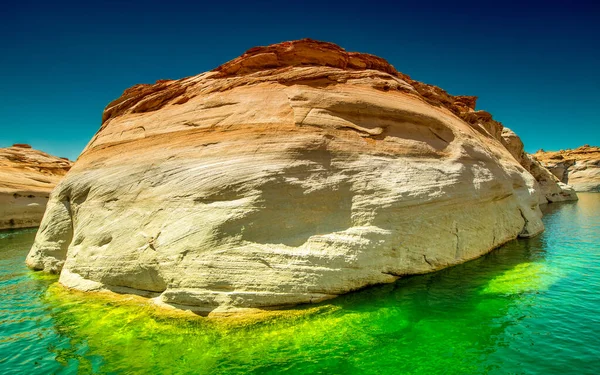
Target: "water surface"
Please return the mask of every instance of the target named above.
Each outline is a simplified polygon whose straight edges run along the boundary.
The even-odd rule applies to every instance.
[[[549,205],[544,220],[547,232],[533,239],[513,241],[480,259],[432,274],[407,278],[394,283],[343,296],[309,311],[251,322],[205,319],[175,319],[159,315],[144,304],[132,303],[127,304],[65,292],[56,283],[56,277],[28,271],[23,262],[35,236],[35,230],[0,232],[0,374],[92,373],[109,374],[139,373],[168,374],[196,373],[201,374],[314,374],[598,374],[600,370],[600,194],[580,194],[580,202]]]

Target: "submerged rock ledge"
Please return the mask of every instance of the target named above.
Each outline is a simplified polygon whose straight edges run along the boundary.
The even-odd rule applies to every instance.
[[[539,203],[577,198],[572,191],[522,151],[522,143],[487,112],[475,109],[476,97],[451,95],[439,88],[410,79],[378,56],[347,52],[336,45],[307,39],[253,49],[214,70],[192,77],[131,87],[105,109],[102,126],[52,196],[27,262],[32,269],[60,273],[60,284],[80,290],[105,290],[146,295],[159,304],[213,313],[319,302],[369,285],[392,282],[405,275],[426,273],[473,259],[515,238],[533,236],[543,231]],[[549,177],[541,185],[533,175]]]

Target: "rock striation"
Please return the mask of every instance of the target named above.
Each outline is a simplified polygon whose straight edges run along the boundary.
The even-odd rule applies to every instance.
[[[0,148],[0,229],[35,227],[39,225],[45,210],[51,191],[70,168],[72,163],[68,159],[55,157],[43,152],[33,149],[28,144],[16,144],[11,147],[5,148]]]
[[[521,165],[535,178],[539,185],[538,189],[540,192],[540,204],[556,202],[577,200],[578,198],[575,189],[566,183],[561,181],[554,175],[533,156],[525,152],[523,142],[511,129],[504,127],[501,132],[501,140],[503,144]]]
[[[433,271],[473,259],[518,236],[531,237],[544,230],[538,203],[547,201],[538,182],[504,145],[503,126],[487,112],[475,109],[476,97],[451,95],[439,88],[410,79],[378,56],[348,52],[333,44],[306,39],[253,49],[212,71],[178,80],[162,80],[150,85],[135,85],[105,108],[102,125],[66,177],[54,191],[27,262],[32,269],[59,272],[62,285],[81,290],[105,290],[146,295],[159,304],[213,313],[252,308],[267,308],[322,301],[368,285],[391,282],[402,276]]]
[[[600,192],[600,147],[585,145],[575,149],[562,150],[555,152],[547,152],[541,149],[532,156],[546,167],[559,180],[563,183],[571,185],[576,191],[583,192]]]

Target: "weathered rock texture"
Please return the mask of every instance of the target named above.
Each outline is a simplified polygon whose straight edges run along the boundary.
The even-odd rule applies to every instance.
[[[548,152],[541,150],[532,155],[538,160],[563,183],[571,185],[576,191],[585,192],[600,192],[600,147],[585,145],[575,149],[562,150],[555,152]]]
[[[45,210],[48,199],[51,191],[69,169],[71,165],[71,161],[61,158],[55,157],[40,151],[32,149],[28,144],[16,144],[11,147],[5,148],[0,148],[0,229],[34,227],[39,225]]]
[[[535,178],[539,185],[540,197],[540,203],[546,203],[575,200],[578,199],[575,191],[573,187],[564,182],[562,182],[546,168],[533,156],[525,152],[523,142],[511,129],[504,127],[501,132],[502,139],[501,140],[503,144],[521,165]]]
[[[436,87],[414,81],[380,58],[368,54],[350,53],[331,43],[302,40],[253,49],[210,72],[182,79],[132,87],[106,107],[101,128],[53,195],[27,262],[34,269],[59,272],[62,285],[83,290],[109,289],[120,292],[146,293],[159,303],[208,311],[218,311],[287,305],[319,301],[372,284],[392,282],[400,276],[428,272],[473,259],[518,236],[534,236],[543,230],[538,202],[544,201],[539,184],[503,145],[502,126],[485,111],[475,111],[475,97],[453,96]]]

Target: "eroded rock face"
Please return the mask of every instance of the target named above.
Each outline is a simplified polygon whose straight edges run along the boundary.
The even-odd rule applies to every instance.
[[[28,144],[16,144],[11,147],[5,148],[0,148],[0,229],[35,227],[39,225],[45,210],[51,190],[67,172],[72,164],[69,160],[52,156],[43,152],[32,149]]]
[[[372,284],[391,282],[404,275],[430,272],[477,257],[518,236],[533,236],[542,231],[539,184],[502,144],[502,126],[486,112],[475,110],[475,97],[454,97],[439,88],[412,80],[376,56],[347,52],[333,44],[304,40],[256,48],[214,70],[194,77],[135,86],[106,107],[102,125],[69,174],[55,190],[26,264],[35,269],[61,272],[60,283],[81,290],[105,289],[151,295],[157,303],[213,312],[316,302]]]
[[[577,200],[578,198],[573,187],[561,181],[534,157],[524,151],[524,146],[521,140],[511,129],[504,127],[501,133],[501,139],[503,144],[507,149],[515,158],[536,180],[539,185],[535,189],[540,191],[540,203],[549,203],[556,202]]]
[[[562,150],[555,152],[546,152],[541,150],[532,155],[538,160],[562,182],[571,185],[576,191],[585,192],[600,192],[600,147],[585,145],[575,149]]]

